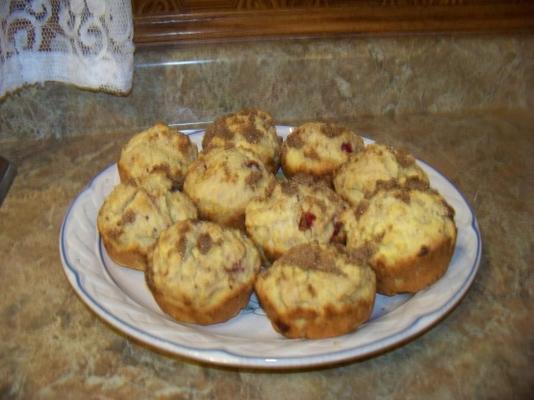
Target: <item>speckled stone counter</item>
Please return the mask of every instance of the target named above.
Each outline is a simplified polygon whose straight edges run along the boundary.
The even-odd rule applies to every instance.
[[[340,122],[363,131],[376,140],[405,147],[443,172],[464,192],[477,214],[484,242],[482,264],[472,287],[458,307],[434,328],[406,345],[371,358],[330,367],[305,371],[271,372],[219,368],[160,353],[134,341],[113,329],[91,312],[76,295],[64,275],[59,257],[58,238],[62,218],[70,202],[95,174],[116,159],[120,146],[132,132],[101,135],[87,135],[66,139],[3,141],[1,151],[18,165],[18,176],[0,211],[0,367],[0,398],[42,398],[97,399],[111,398],[210,399],[371,399],[382,398],[405,399],[528,399],[534,395],[534,239],[533,219],[534,171],[534,117],[518,112],[427,114],[344,119]]]
[[[298,118],[351,118],[355,115],[399,115],[429,112],[435,113],[534,108],[534,34],[516,35],[476,35],[468,36],[426,35],[416,36],[288,40],[210,44],[159,49],[140,49],[136,52],[133,89],[127,97],[78,90],[61,84],[47,84],[24,89],[0,101],[0,139],[13,137],[56,138],[90,134],[114,133],[118,130],[146,128],[157,121],[180,125],[185,123],[210,121],[221,114],[252,106],[263,108],[282,120]]]

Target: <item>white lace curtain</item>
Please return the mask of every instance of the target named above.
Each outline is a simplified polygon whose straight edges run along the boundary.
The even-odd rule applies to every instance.
[[[0,97],[11,91],[28,84],[56,81],[71,83],[81,87],[117,93],[125,93],[131,89],[133,70],[133,26],[130,0],[0,0]]]

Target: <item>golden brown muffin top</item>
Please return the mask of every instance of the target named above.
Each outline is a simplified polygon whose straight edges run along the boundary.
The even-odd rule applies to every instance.
[[[343,200],[332,190],[325,185],[301,177],[297,179],[285,180],[277,183],[271,195],[262,199],[257,199],[250,202],[246,210],[246,223],[247,231],[254,241],[263,248],[271,259],[283,253],[293,246],[315,240],[326,244],[335,238],[339,216],[346,206]]]
[[[163,186],[162,190],[168,190],[172,188],[181,188],[187,168],[197,157],[197,148],[187,135],[173,129],[164,124],[158,123],[152,127],[132,137],[122,149],[118,164],[119,172],[122,181],[132,181],[138,185],[142,185],[153,190]]]
[[[150,281],[149,285],[167,296],[171,303],[173,298],[180,304],[190,302],[194,308],[212,307],[232,296],[232,293],[242,290],[242,284],[251,284],[255,279],[260,267],[260,258],[257,250],[250,240],[239,230],[221,227],[217,224],[205,221],[186,220],[173,225],[162,233],[154,249],[152,260],[147,277]]]
[[[347,235],[347,246],[368,253],[372,260],[380,259],[389,265],[393,265],[401,263],[406,259],[419,254],[424,255],[443,242],[456,237],[456,227],[454,221],[454,210],[436,190],[424,186],[417,182],[408,187],[397,185],[385,185],[381,187],[368,199],[361,202],[357,208],[345,212],[342,217]]]
[[[261,110],[255,109],[246,109],[236,113],[223,116],[207,127],[202,141],[203,151],[209,151],[214,148],[227,147],[233,146],[253,152],[266,166],[271,172],[275,172],[278,166],[279,162],[281,138],[277,136],[274,121],[271,115]]]
[[[340,167],[336,173],[333,181],[336,192],[355,207],[359,202],[365,198],[370,196],[375,192],[377,184],[390,181],[394,184],[398,184],[402,185],[410,181],[419,180],[428,186],[429,182],[426,174],[416,163],[415,158],[406,152],[389,146],[378,144],[370,144],[362,151],[350,157],[348,161]]]
[[[326,175],[330,175],[342,164],[348,160],[351,154],[357,153],[363,149],[364,145],[363,139],[352,131],[344,127],[332,123],[316,122],[308,122],[301,125],[291,132],[288,136],[282,147],[282,164],[284,171],[289,177],[299,173],[319,176]]]
[[[294,247],[273,263],[271,267],[260,274],[256,285],[261,287],[261,291],[268,294],[270,302],[281,314],[285,314],[291,309],[312,310],[320,315],[327,313],[329,308],[333,310],[342,309],[348,304],[353,304],[364,298],[372,304],[375,294],[375,274],[364,258],[360,258],[342,246],[326,244],[309,243]]]
[[[190,196],[204,216],[217,222],[234,226],[240,225],[232,223],[239,219],[243,219],[246,205],[253,199],[266,196],[272,189],[275,183],[275,178],[265,167],[262,163],[253,153],[235,148],[216,148],[207,153],[204,153],[192,164],[187,173],[184,185],[184,191]]]

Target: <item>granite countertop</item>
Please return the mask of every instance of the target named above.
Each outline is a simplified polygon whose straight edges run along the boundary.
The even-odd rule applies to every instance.
[[[18,175],[0,211],[0,251],[2,262],[0,270],[0,355],[0,398],[121,398],[204,399],[235,398],[258,399],[447,398],[462,399],[485,398],[527,398],[534,394],[534,313],[534,274],[533,214],[534,176],[534,118],[525,112],[483,112],[478,113],[436,114],[349,119],[340,122],[354,128],[358,127],[371,138],[394,145],[401,145],[445,174],[463,191],[477,214],[484,244],[481,267],[472,287],[458,307],[436,326],[421,336],[403,346],[371,358],[319,369],[279,372],[254,371],[215,367],[168,355],[135,342],[109,326],[89,310],[71,288],[63,272],[59,255],[58,236],[63,217],[70,202],[95,174],[115,160],[121,145],[133,132],[84,136],[66,139],[4,141],[1,153],[18,164]]]

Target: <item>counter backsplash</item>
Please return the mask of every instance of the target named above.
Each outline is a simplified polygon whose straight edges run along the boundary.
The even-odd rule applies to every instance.
[[[69,137],[87,134],[128,131],[145,128],[157,121],[184,126],[209,122],[219,115],[245,107],[259,107],[272,113],[279,123],[310,119],[334,120],[345,117],[426,113],[442,113],[499,109],[526,109],[534,107],[534,35],[516,35],[504,36],[440,36],[368,37],[242,42],[219,44],[189,45],[177,48],[139,49],[135,56],[134,88],[128,96],[122,97],[82,90],[57,83],[25,88],[0,100],[0,141],[21,138]]]

